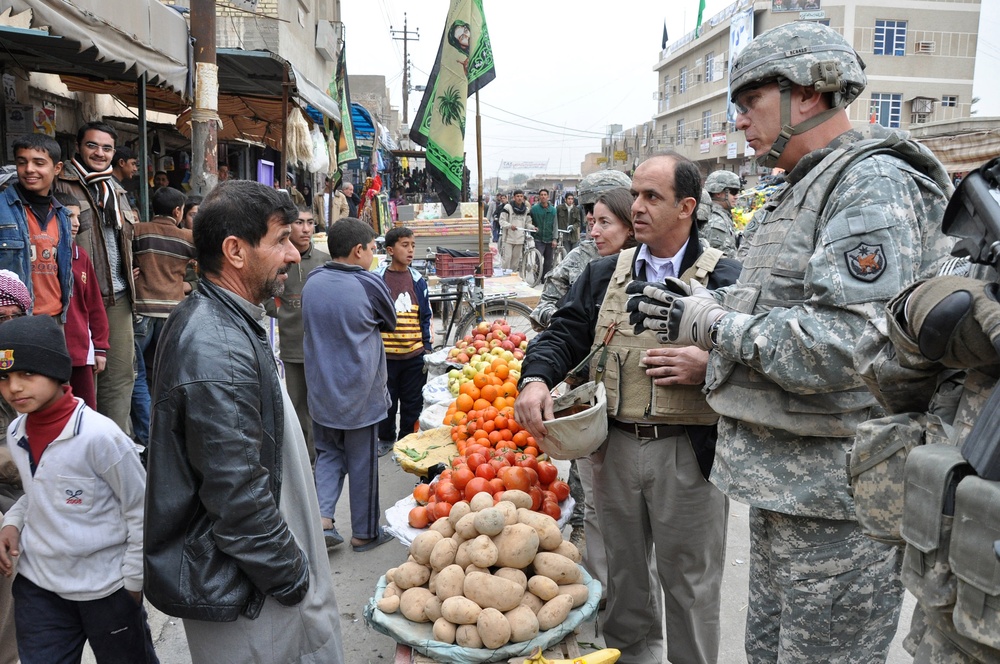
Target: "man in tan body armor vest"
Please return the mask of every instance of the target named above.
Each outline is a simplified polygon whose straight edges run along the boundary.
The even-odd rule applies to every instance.
[[[716,416],[701,394],[708,354],[691,347],[662,347],[647,330],[637,334],[628,321],[626,286],[634,280],[662,281],[667,275],[697,279],[713,288],[732,283],[740,268],[735,261],[720,258],[722,253],[702,247],[693,218],[701,186],[697,168],[678,154],[655,157],[638,166],[632,182],[634,231],[639,247],[591,262],[573,285],[547,330],[533,340],[525,359],[515,417],[537,438],[545,437],[544,420],[553,419],[550,389],[596,348],[590,361],[591,379],[602,379],[607,390],[609,439],[592,455],[596,509],[606,544],[609,584],[604,630],[607,645],[623,650],[622,661],[642,664],[669,661],[676,664],[717,662],[719,643],[719,614],[728,506],[725,497],[706,480],[714,454]],[[653,557],[663,593],[652,584]],[[662,624],[665,615],[667,648],[664,654]]]

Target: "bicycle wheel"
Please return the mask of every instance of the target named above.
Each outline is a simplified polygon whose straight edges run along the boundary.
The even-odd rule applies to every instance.
[[[460,339],[471,332],[473,328],[483,321],[490,322],[496,319],[505,319],[510,326],[512,331],[523,333],[530,339],[535,335],[530,320],[531,308],[520,302],[508,299],[499,299],[486,302],[484,306],[484,316],[480,317],[478,310],[474,310],[459,322],[454,333],[456,339]]]
[[[529,248],[525,247],[521,263],[521,276],[524,281],[533,287],[537,286],[541,281],[543,265],[543,258],[540,252],[533,247]]]

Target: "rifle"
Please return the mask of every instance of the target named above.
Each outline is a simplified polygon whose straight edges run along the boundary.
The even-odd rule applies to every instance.
[[[972,262],[1000,270],[1000,158],[995,158],[966,176],[959,185],[946,209],[942,227],[945,233],[959,239],[952,252],[955,257],[965,257]],[[1000,481],[1000,389],[995,388],[962,447],[962,454],[981,478],[993,481]],[[1000,355],[1000,338],[994,343]]]

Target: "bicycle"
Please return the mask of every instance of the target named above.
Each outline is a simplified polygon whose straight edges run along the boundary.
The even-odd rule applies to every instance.
[[[553,266],[559,265],[566,257],[568,253],[566,246],[566,241],[573,232],[573,229],[556,229],[557,235],[557,244],[553,252]]]
[[[526,239],[518,269],[521,278],[532,287],[538,286],[541,281],[544,262],[542,254],[535,247],[534,233],[538,230],[525,228],[524,231]]]
[[[501,318],[506,320],[512,330],[533,335],[530,318],[531,308],[513,299],[512,292],[486,296],[481,288],[477,287],[472,276],[440,279],[442,291],[428,296],[432,303],[437,302],[441,303],[441,315],[442,325],[447,320],[440,342],[434,345],[435,349],[451,346],[467,335],[483,321],[490,321]]]

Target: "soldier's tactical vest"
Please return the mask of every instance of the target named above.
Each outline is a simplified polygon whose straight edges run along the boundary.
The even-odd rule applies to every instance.
[[[813,255],[826,221],[821,215],[832,192],[844,171],[857,161],[881,153],[899,157],[947,188],[947,176],[925,148],[907,140],[905,134],[876,128],[878,136],[835,148],[795,186],[787,186],[768,203],[766,211],[757,217],[749,253],[743,257],[743,268],[737,284],[726,289],[723,304],[730,310],[747,314],[765,313],[776,307],[788,307],[806,302],[804,283],[809,258]],[[710,362],[706,381],[709,389],[708,402],[718,414],[742,421],[788,431],[800,436],[851,437],[861,423],[867,420],[876,401],[865,386],[827,393],[801,394],[787,392],[759,372],[721,357],[716,352]]]
[[[647,330],[636,336],[626,308],[628,298],[624,290],[632,278],[632,266],[636,249],[621,251],[601,307],[596,326],[594,352],[591,361],[591,377],[599,377],[598,365],[604,361],[603,381],[606,388],[609,417],[626,422],[641,422],[686,425],[711,425],[717,422],[719,416],[708,406],[701,386],[655,386],[640,362],[644,350],[662,347],[654,333]],[[680,277],[687,282],[694,278],[705,285],[723,253],[707,247],[692,267]],[[616,324],[616,330],[605,350],[599,348],[612,324]]]

